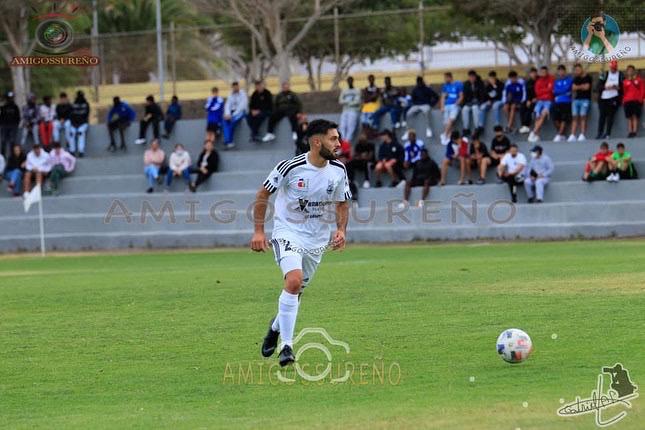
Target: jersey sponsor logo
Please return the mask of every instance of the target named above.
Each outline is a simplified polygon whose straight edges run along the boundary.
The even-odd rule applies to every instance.
[[[300,198],[299,200],[298,198],[299,203],[299,207],[302,212],[309,213],[308,209],[307,211],[307,206],[309,202],[309,200],[304,199]]]
[[[297,182],[296,187],[301,190],[306,190],[308,187],[308,180],[307,180],[303,178],[299,178]]]

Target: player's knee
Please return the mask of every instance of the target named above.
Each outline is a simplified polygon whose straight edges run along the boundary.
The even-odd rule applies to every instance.
[[[288,272],[285,278],[285,290],[291,294],[295,294],[299,293],[303,283],[303,276],[302,271],[298,270],[294,270],[289,272]]]

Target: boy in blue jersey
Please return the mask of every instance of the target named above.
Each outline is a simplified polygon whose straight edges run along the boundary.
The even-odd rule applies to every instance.
[[[571,122],[571,114],[572,92],[573,78],[569,75],[566,74],[566,68],[563,64],[557,66],[557,76],[554,82],[553,90],[554,100],[553,117],[556,129],[556,135],[553,141],[557,142],[565,140],[564,134],[566,125]]]
[[[504,104],[503,108],[508,118],[508,123],[505,132],[510,133],[514,131],[513,127],[515,116],[520,110],[523,104],[526,100],[526,89],[524,81],[518,78],[517,72],[512,70],[508,75],[508,79],[504,86],[503,96],[502,100]]]
[[[440,109],[443,114],[444,130],[443,134],[441,136],[441,143],[446,146],[450,141],[451,133],[455,122],[460,112],[461,105],[463,101],[463,86],[462,82],[453,80],[452,72],[446,72],[444,75],[444,82],[442,89],[440,103]]]
[[[222,126],[224,113],[224,107],[225,103],[223,98],[218,95],[218,87],[212,87],[212,95],[208,98],[204,107],[207,112],[207,118],[206,139],[215,142],[217,135],[220,131]]]

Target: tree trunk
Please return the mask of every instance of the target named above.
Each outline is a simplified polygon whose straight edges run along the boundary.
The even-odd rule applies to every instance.
[[[291,75],[289,60],[289,52],[285,51],[277,53],[276,58],[276,64],[278,71],[280,82],[284,82],[289,80]]]
[[[317,87],[318,91],[322,91],[322,69],[324,58],[325,57],[322,57],[318,59],[317,72]]]
[[[28,90],[26,86],[25,73],[25,67],[19,66],[21,67],[10,67],[12,78],[13,83],[14,99],[17,105],[21,107],[26,104],[27,94]]]
[[[315,84],[313,73],[312,57],[309,57],[307,60],[305,65],[307,73],[307,80],[309,87],[310,91],[316,91]]]

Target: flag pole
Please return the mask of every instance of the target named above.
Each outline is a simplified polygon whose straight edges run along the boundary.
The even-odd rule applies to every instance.
[[[44,219],[42,205],[42,198],[38,201],[39,215],[40,236],[41,256],[44,257],[45,255],[45,245],[44,224]]]

